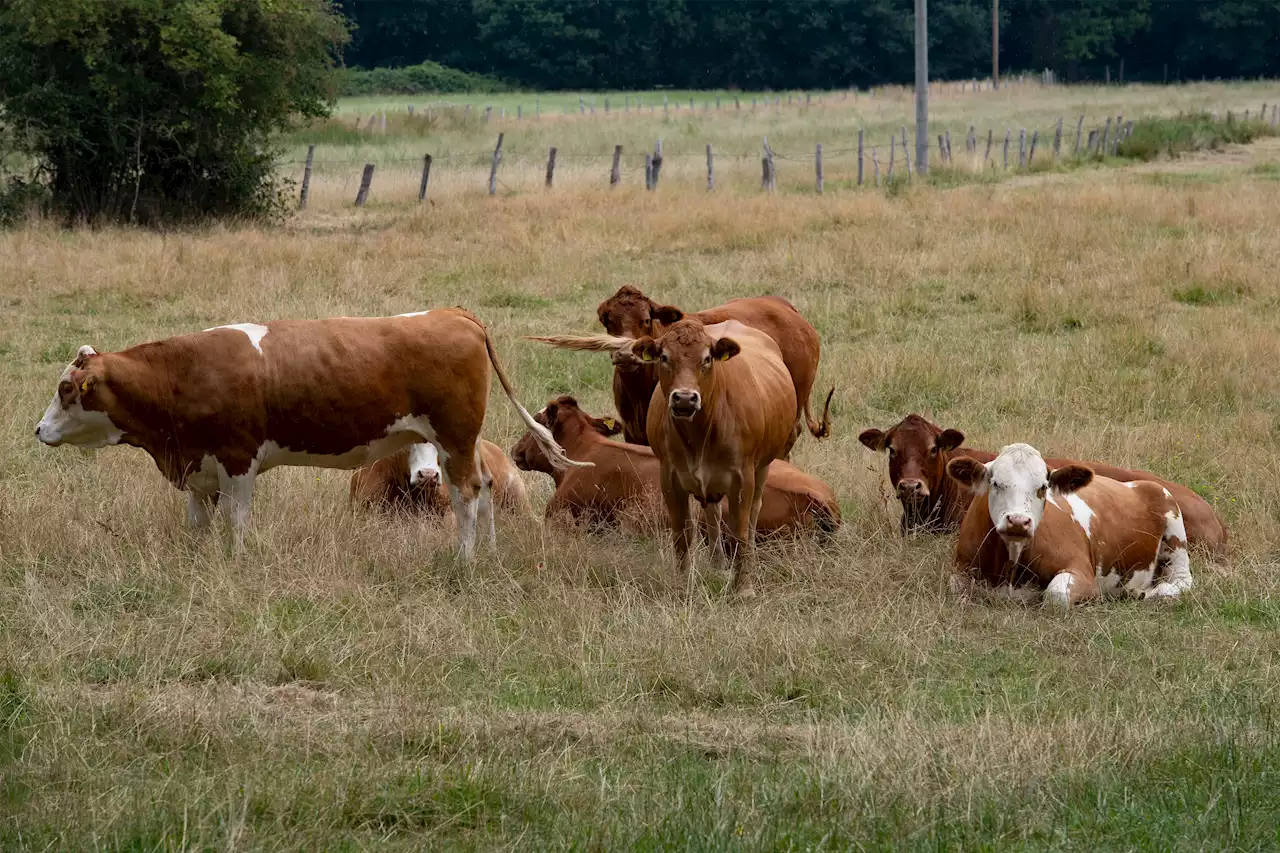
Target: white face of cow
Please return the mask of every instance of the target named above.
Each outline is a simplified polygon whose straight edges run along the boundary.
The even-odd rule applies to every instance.
[[[1069,465],[1051,472],[1039,451],[1029,445],[1020,443],[1004,447],[996,459],[984,465],[971,458],[954,459],[948,466],[948,474],[977,494],[986,494],[991,522],[1015,562],[1034,537],[1043,518],[1050,487],[1064,495],[1086,486],[1093,477],[1091,470],[1077,465]]]
[[[65,444],[86,448],[98,448],[119,443],[123,433],[105,412],[85,408],[85,399],[93,393],[96,378],[82,369],[88,358],[97,354],[93,347],[81,346],[75,361],[64,370],[52,400],[35,430],[36,436],[43,443],[50,446]]]
[[[438,451],[435,445],[430,443],[421,443],[410,446],[409,465],[409,482],[412,487],[437,487],[441,482],[441,471]]]

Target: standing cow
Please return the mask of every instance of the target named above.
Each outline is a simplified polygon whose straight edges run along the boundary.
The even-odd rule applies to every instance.
[[[633,339],[662,336],[665,330],[686,316],[708,326],[732,319],[764,332],[774,340],[793,382],[797,403],[795,427],[797,437],[805,426],[818,439],[830,434],[830,404],[834,389],[828,393],[821,421],[815,420],[811,410],[811,395],[820,357],[820,343],[817,331],[788,300],[775,296],[737,298],[717,307],[687,315],[675,306],[658,304],[634,287],[624,286],[597,307],[599,321],[610,335]],[[653,393],[659,382],[657,367],[637,358],[629,347],[614,351],[613,389],[616,407],[623,424],[625,441],[637,444],[651,444],[647,435],[647,412]]]
[[[459,556],[473,558],[478,517],[491,545],[496,541],[490,495],[481,478],[479,433],[484,419],[492,369],[517,413],[557,464],[574,466],[548,432],[518,402],[481,321],[462,309],[443,309],[383,318],[338,318],[224,326],[103,354],[85,345],[62,374],[53,399],[35,431],[43,444],[97,447],[123,443],[144,449],[171,483],[188,493],[188,520],[196,527],[206,526],[221,496],[237,548],[243,543],[256,476],[276,466],[289,465],[352,469],[384,457],[411,443],[428,441],[438,449],[457,522]]]
[[[627,347],[642,361],[657,363],[659,383],[648,408],[647,432],[661,465],[661,489],[679,560],[681,578],[687,586],[692,576],[691,550],[696,528],[688,508],[691,495],[704,507],[713,554],[718,549],[721,520],[720,500],[727,499],[733,592],[742,599],[756,595],[751,573],[755,559],[754,537],[770,462],[786,455],[795,440],[796,391],[777,344],[769,335],[733,320],[709,326],[688,317],[672,325],[656,338],[647,336],[634,340],[612,336],[534,338],[563,348],[614,351]]]

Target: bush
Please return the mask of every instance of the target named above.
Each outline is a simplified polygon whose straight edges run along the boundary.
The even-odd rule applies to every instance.
[[[0,110],[9,126],[23,128],[16,145],[44,178],[52,207],[71,221],[131,221],[154,223],[217,216],[269,216],[281,211],[283,187],[275,173],[272,138],[295,118],[325,116],[332,97],[337,50],[347,41],[346,22],[327,0],[7,0],[0,4]]]
[[[340,90],[343,95],[355,96],[370,95],[415,95],[433,93],[484,93],[506,91],[510,88],[495,78],[456,70],[427,60],[419,65],[398,68],[350,69],[342,72]]]
[[[1276,135],[1276,131],[1263,121],[1217,120],[1204,112],[1167,118],[1150,118],[1135,121],[1131,135],[1118,146],[1117,153],[1120,157],[1150,161],[1162,156],[1176,157],[1182,152],[1219,149],[1226,144],[1247,144],[1262,136]]]

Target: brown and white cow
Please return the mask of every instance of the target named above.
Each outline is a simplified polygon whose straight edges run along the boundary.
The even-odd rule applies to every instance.
[[[651,529],[660,522],[663,510],[660,486],[661,466],[651,447],[609,440],[622,429],[616,420],[595,418],[583,411],[572,396],[560,396],[533,417],[548,426],[556,440],[573,460],[593,462],[592,469],[556,469],[529,432],[512,447],[511,455],[519,469],[550,474],[557,487],[545,510],[548,517],[565,514],[587,524],[612,527],[630,524]],[[841,524],[840,506],[832,489],[823,481],[780,459],[770,463],[756,529],[757,542],[777,538],[798,537],[812,531],[825,542]]]
[[[1168,488],[1151,481],[1120,482],[1096,475],[1089,468],[1076,464],[1053,468],[1033,446],[1013,443],[987,464],[970,457],[959,457],[947,464],[948,475],[976,495],[962,522],[956,553],[956,567],[962,582],[976,580],[995,587],[1007,583],[1016,595],[1020,584],[1043,590],[1043,603],[1056,609],[1103,597],[1175,598],[1193,585],[1182,512]]]
[[[820,357],[820,341],[817,331],[789,301],[775,295],[734,299],[720,306],[687,315],[675,306],[658,304],[634,287],[624,286],[597,307],[598,319],[610,335],[628,338],[660,337],[666,329],[686,316],[709,326],[733,319],[768,334],[779,347],[784,363],[792,379],[797,400],[796,427],[797,436],[805,426],[816,438],[826,437],[830,431],[830,404],[834,389],[828,394],[821,422],[815,421],[811,409],[811,395]],[[647,412],[653,393],[659,382],[657,366],[643,362],[627,348],[615,351],[613,385],[615,405],[623,424],[625,441],[647,445]]]
[[[974,496],[946,475],[946,467],[952,458],[970,457],[986,464],[997,455],[984,450],[962,446],[966,436],[957,429],[943,429],[917,414],[911,414],[887,430],[866,429],[859,436],[860,442],[873,451],[887,453],[890,480],[902,507],[901,532],[943,532],[957,529]],[[1097,475],[1121,482],[1153,481],[1169,489],[1181,507],[1190,544],[1203,546],[1213,553],[1223,552],[1227,541],[1225,525],[1206,501],[1189,488],[1166,480],[1148,471],[1121,468],[1100,462],[1050,458],[1045,461],[1054,468],[1083,463]]]
[[[350,497],[352,501],[385,509],[399,509],[441,516],[451,510],[450,499],[444,482],[438,449],[431,443],[417,443],[353,472],[350,482]],[[481,438],[481,477],[490,486],[493,505],[498,509],[529,514],[531,510],[524,483],[515,467],[499,446]],[[526,432],[528,439],[551,465],[532,433]]]
[[[615,351],[629,347],[639,360],[657,362],[659,383],[650,402],[646,431],[660,463],[660,485],[685,584],[691,580],[694,525],[688,502],[691,496],[706,508],[707,528],[715,552],[721,525],[720,501],[727,498],[734,594],[743,598],[756,595],[751,573],[754,562],[754,537],[770,462],[785,455],[796,438],[796,399],[794,386],[777,344],[768,334],[733,320],[709,326],[688,317],[670,326],[657,338],[646,336],[635,340],[614,336],[535,338],[565,348]]]
[[[458,526],[458,553],[467,560],[473,556],[478,515],[491,545],[495,540],[490,495],[481,478],[479,434],[485,414],[492,370],[523,421],[558,464],[575,465],[516,399],[483,323],[462,309],[442,309],[384,318],[338,318],[224,326],[102,354],[85,345],[62,375],[53,399],[35,431],[44,444],[98,447],[123,443],[145,449],[171,484],[188,492],[188,519],[196,527],[206,526],[221,496],[238,547],[248,523],[255,477],[273,467],[288,465],[351,469],[364,465],[416,442],[428,441],[438,449]]]

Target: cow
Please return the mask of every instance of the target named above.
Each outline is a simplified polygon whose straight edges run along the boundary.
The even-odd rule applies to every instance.
[[[962,521],[955,557],[959,586],[976,581],[992,587],[1006,583],[1011,592],[1043,590],[1044,605],[1057,609],[1102,597],[1175,598],[1193,586],[1182,511],[1169,489],[1153,481],[1121,482],[1095,474],[1089,467],[1074,463],[1054,468],[1028,444],[1011,444],[987,463],[963,455],[948,462],[947,475],[975,495]]]
[[[646,431],[660,464],[660,486],[679,561],[681,578],[687,588],[692,579],[693,521],[688,508],[692,496],[704,507],[713,553],[719,550],[722,499],[727,499],[730,561],[733,569],[732,592],[738,599],[754,598],[754,537],[770,463],[786,455],[796,438],[796,393],[778,346],[768,334],[733,320],[708,326],[694,318],[685,318],[664,329],[660,336],[635,339],[606,335],[579,338],[564,336],[534,338],[563,348],[614,351],[627,347],[641,361],[658,363],[658,384],[648,409]]]
[[[776,342],[793,381],[797,401],[796,436],[806,427],[818,439],[830,434],[830,404],[834,388],[828,394],[820,423],[813,418],[810,399],[820,356],[820,343],[817,331],[788,300],[775,296],[765,296],[733,299],[721,306],[687,315],[675,306],[660,306],[636,288],[625,285],[598,306],[597,315],[601,324],[610,335],[636,339],[645,336],[660,337],[665,329],[687,316],[709,326],[732,319],[765,332]],[[637,359],[628,347],[613,352],[613,390],[616,408],[622,421],[624,438],[629,443],[648,445],[647,412],[658,378],[657,367]]]
[[[431,443],[416,443],[353,472],[350,481],[350,498],[354,502],[385,509],[401,509],[441,516],[451,510],[450,501],[444,482],[437,448]],[[481,438],[481,476],[490,487],[494,507],[530,515],[531,511],[524,483],[511,461],[497,445]],[[525,432],[530,444],[537,448],[549,467],[554,467],[531,433]]]
[[[901,529],[904,535],[910,532],[946,532],[958,529],[973,495],[960,487],[944,473],[952,458],[970,457],[986,464],[997,456],[987,451],[963,446],[965,434],[955,429],[943,429],[917,414],[911,414],[887,430],[865,429],[858,438],[868,449],[888,454],[890,480],[902,507]],[[1054,468],[1083,463],[1098,475],[1122,482],[1139,480],[1155,482],[1170,490],[1181,507],[1190,544],[1219,554],[1226,550],[1227,534],[1225,526],[1207,502],[1192,490],[1146,471],[1127,469],[1092,461],[1081,463],[1068,459],[1050,458],[1045,461]]]
[[[572,396],[561,396],[550,401],[534,418],[547,426],[571,459],[594,462],[593,469],[555,469],[530,432],[519,438],[510,455],[520,469],[550,474],[557,487],[545,510],[548,518],[565,514],[594,526],[618,526],[632,520],[643,526],[658,521],[661,510],[660,464],[651,447],[609,440],[622,430],[614,418],[596,418],[583,411]],[[820,542],[827,542],[841,523],[840,507],[830,486],[781,459],[770,463],[756,529],[757,544],[773,538],[796,537],[813,530]]]
[[[188,521],[196,528],[206,527],[221,497],[238,550],[248,524],[255,477],[274,467],[288,465],[350,469],[365,465],[416,442],[428,441],[437,447],[457,522],[459,557],[469,561],[473,556],[478,516],[491,546],[495,543],[491,498],[481,479],[479,434],[485,415],[492,369],[517,413],[556,464],[576,466],[519,402],[497,357],[488,329],[473,315],[461,309],[440,309],[382,318],[340,318],[227,325],[104,353],[84,345],[62,374],[53,398],[35,431],[43,444],[91,447],[126,444],[144,449],[171,484],[187,492]]]

